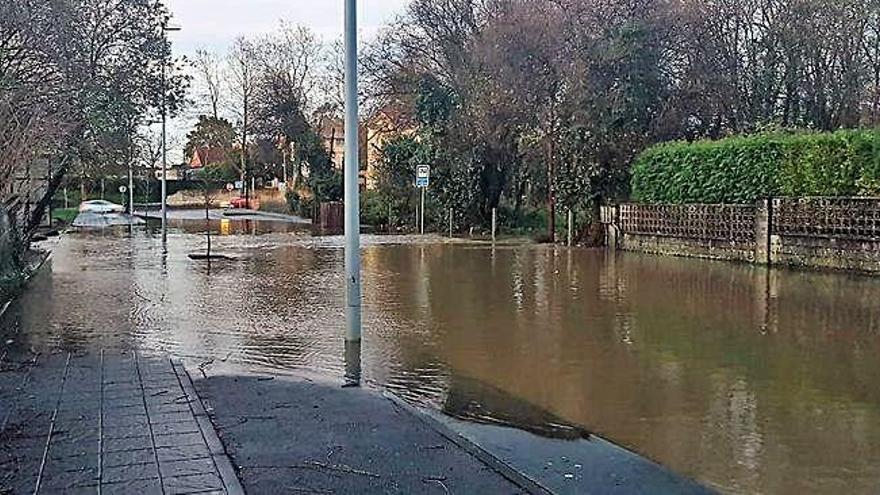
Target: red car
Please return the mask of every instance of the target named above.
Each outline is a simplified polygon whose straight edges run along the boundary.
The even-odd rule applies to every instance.
[[[237,197],[230,200],[229,204],[231,208],[238,209],[258,209],[258,201],[254,198]]]

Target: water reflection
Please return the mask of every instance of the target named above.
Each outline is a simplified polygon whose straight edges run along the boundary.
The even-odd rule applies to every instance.
[[[447,385],[446,397],[442,410],[445,414],[466,421],[489,424],[514,425],[518,428],[544,437],[568,440],[589,439],[591,434],[582,427],[570,424],[565,420],[488,384],[462,376],[453,376]]]
[[[473,420],[508,423],[545,435],[599,433],[725,492],[816,493],[871,493],[880,483],[880,341],[880,281],[861,277],[771,270],[720,263],[538,247],[409,244],[408,239],[366,237],[363,256],[365,337],[360,359],[344,343],[341,237],[314,238],[252,226],[230,226],[232,235],[217,237],[215,249],[237,259],[208,267],[185,256],[204,247],[200,228],[171,231],[166,258],[155,234],[142,230],[68,236],[55,250],[51,272],[40,276],[3,324],[3,342],[11,335],[14,349],[136,347],[235,366],[318,370],[389,387],[412,400]],[[242,237],[234,234],[256,230],[261,235]]]
[[[362,375],[361,348],[361,341],[345,341],[345,366],[344,387],[360,387]]]

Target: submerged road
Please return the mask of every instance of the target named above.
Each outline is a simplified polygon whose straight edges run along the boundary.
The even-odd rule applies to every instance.
[[[880,399],[875,385],[880,378],[880,281],[871,278],[774,270],[722,263],[530,246],[491,247],[426,238],[364,237],[365,337],[362,359],[364,385],[391,391],[415,405],[465,423],[516,432],[508,437],[461,430],[484,444],[516,445],[512,452],[536,452],[530,460],[507,455],[509,464],[528,461],[556,486],[575,483],[587,464],[544,448],[556,442],[569,449],[590,434],[598,435],[723,493],[818,493],[872,493],[880,483]],[[1,329],[22,349],[93,351],[130,349],[168,354],[200,367],[209,375],[295,375],[305,370],[341,380],[345,370],[341,308],[341,237],[311,238],[290,224],[230,222],[225,232],[218,222],[214,249],[235,259],[207,266],[186,256],[203,249],[202,224],[173,224],[166,255],[152,228],[71,234],[54,244],[51,266],[10,309]]]

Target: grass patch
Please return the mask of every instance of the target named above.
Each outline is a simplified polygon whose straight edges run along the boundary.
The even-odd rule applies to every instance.
[[[52,218],[54,222],[59,222],[65,224],[70,224],[77,217],[79,213],[77,208],[69,208],[67,209],[56,209],[52,210]]]

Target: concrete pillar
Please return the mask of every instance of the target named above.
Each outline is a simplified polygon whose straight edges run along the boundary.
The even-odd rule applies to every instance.
[[[609,209],[605,212],[610,212],[604,224],[606,240],[606,246],[608,250],[613,251],[619,250],[619,237],[620,233],[619,222],[619,208],[618,204],[613,206],[603,207]]]
[[[773,262],[771,254],[771,237],[772,215],[772,199],[762,199],[757,204],[755,224],[755,240],[756,244],[755,253],[755,263],[763,265],[769,265]]]

